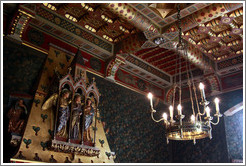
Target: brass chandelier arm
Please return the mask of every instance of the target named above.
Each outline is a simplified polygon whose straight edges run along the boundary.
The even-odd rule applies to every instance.
[[[203,116],[205,115],[205,109],[202,114],[201,112],[200,114],[200,112],[196,115]]]
[[[161,120],[156,120],[153,115],[153,113],[155,113],[157,111],[152,108],[151,110],[151,114],[152,120],[158,123],[162,121],[163,120],[165,122],[164,118],[159,119]]]
[[[213,123],[215,122],[210,121],[210,123],[214,125],[218,125],[220,121],[220,117],[222,117],[222,113],[221,115],[220,113],[218,114],[213,115],[217,117],[217,122]]]

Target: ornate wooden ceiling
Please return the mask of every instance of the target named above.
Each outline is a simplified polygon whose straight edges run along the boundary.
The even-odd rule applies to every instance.
[[[137,32],[137,29],[126,21],[120,18],[119,16],[115,15],[111,12],[105,7],[104,8],[104,4],[92,3],[65,3],[60,4],[56,3],[51,3],[50,5],[54,6],[54,11],[65,18],[67,18],[74,22],[78,25],[89,30],[98,36],[99,36],[109,41],[109,42],[116,43],[120,41]],[[48,5],[45,7],[49,8]]]
[[[155,47],[156,48],[144,49],[139,51],[135,53],[135,57],[136,56],[140,58],[163,71],[171,75],[173,75],[175,74],[176,64],[177,62],[178,64],[179,60],[177,57],[177,53],[176,53],[172,50],[168,50],[163,48]],[[186,62],[184,58],[183,57],[179,57],[181,58],[180,61],[182,66],[181,68],[181,72],[183,72],[187,70],[186,67]],[[192,63],[191,65],[191,69],[194,69],[195,67]],[[177,75],[177,70],[176,73]],[[179,69],[178,67],[177,69]]]
[[[173,48],[173,44],[177,41],[178,30],[177,25],[177,12],[175,3],[171,4],[167,3],[162,4],[146,3],[49,3],[35,4],[19,4],[19,7],[28,13],[29,11],[34,18],[28,20],[28,24],[23,31],[24,34],[26,29],[37,29],[57,39],[75,47],[80,46],[82,50],[106,62],[115,57],[116,54],[125,53],[124,58],[127,63],[118,66],[160,87],[165,88],[171,85],[175,70],[177,54]],[[183,33],[183,38],[189,43],[188,52],[188,56],[179,57],[182,65],[181,70],[184,74],[186,70],[186,59],[190,62],[192,71],[198,75],[206,68],[219,75],[223,75],[242,70],[242,63],[243,45],[243,3],[183,3],[181,6],[181,25]],[[163,38],[159,45],[153,41],[158,38]]]
[[[243,42],[242,38],[243,36],[242,32],[243,22],[243,9],[241,8],[236,10],[235,10],[225,14],[210,21],[204,23],[184,33],[186,39],[201,51],[209,57],[215,60],[219,61],[226,58],[236,56],[242,53],[243,46]],[[205,15],[205,13],[201,12],[200,15]],[[216,11],[216,7],[211,10]],[[212,16],[212,14],[208,16]]]

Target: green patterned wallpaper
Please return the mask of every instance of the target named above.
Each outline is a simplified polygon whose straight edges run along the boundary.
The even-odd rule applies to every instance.
[[[158,124],[152,121],[150,114],[149,102],[146,96],[142,95],[110,82],[96,76],[96,80],[97,86],[101,94],[100,101],[99,105],[100,113],[102,120],[105,124],[105,130],[107,134],[107,138],[112,152],[113,151],[116,152],[117,157],[115,162],[126,163],[155,163],[170,162],[170,157],[168,151],[170,147],[166,143],[164,132],[164,128],[162,123]],[[159,104],[157,109],[160,110],[164,108],[165,105]],[[92,78],[93,74],[88,74],[89,78]],[[161,115],[157,113],[156,118],[161,117]],[[163,111],[159,111],[160,114]]]
[[[24,93],[28,94],[33,95],[35,88],[35,84],[37,84],[39,73],[41,70],[46,57],[46,55],[33,49],[29,48],[29,47],[17,44],[9,40],[5,39],[4,38],[3,47],[3,96],[4,106],[6,106],[7,105],[10,93],[16,92],[20,93]]]

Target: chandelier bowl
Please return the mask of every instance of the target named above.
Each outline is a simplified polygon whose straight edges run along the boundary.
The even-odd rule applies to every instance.
[[[182,126],[181,127],[179,122],[176,122],[171,125],[167,127],[166,132],[166,137],[171,140],[187,140],[202,139],[208,137],[209,137],[209,135],[210,127],[203,122],[198,122],[194,123],[190,122],[183,122]]]

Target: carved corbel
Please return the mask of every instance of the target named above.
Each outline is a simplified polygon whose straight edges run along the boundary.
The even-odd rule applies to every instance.
[[[106,70],[106,79],[110,80],[111,81],[115,82],[115,75],[118,70],[120,66],[120,65],[125,64],[125,58],[120,54],[116,54],[116,57],[111,60],[108,64]]]
[[[211,95],[216,95],[221,93],[221,86],[220,81],[217,75],[215,74],[211,74],[209,75],[205,75],[205,79],[209,82],[211,90]]]
[[[23,33],[25,30],[28,24],[32,17],[33,18],[34,18],[33,14],[28,13],[27,11],[21,8],[19,8],[15,16],[12,21],[12,23],[9,28],[9,35],[7,35],[8,38],[13,39],[18,42],[22,43],[22,39]]]

